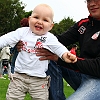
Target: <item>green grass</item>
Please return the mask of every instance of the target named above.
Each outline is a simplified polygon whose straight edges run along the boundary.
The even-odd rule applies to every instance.
[[[10,81],[9,81],[7,76],[3,76],[7,78],[5,79],[0,79],[0,100],[5,100],[6,96],[6,92],[8,87],[8,85]],[[67,97],[71,95],[74,91],[70,86],[67,86],[67,84],[64,80],[64,92],[66,96]],[[25,98],[25,100],[31,100],[30,95],[28,93]]]
[[[64,83],[64,93],[67,99],[73,92],[74,94],[74,90],[69,86],[67,86],[67,82],[64,80],[63,79]]]
[[[0,100],[5,100],[6,92],[8,87],[9,81],[7,76],[6,78],[8,79],[0,79]]]

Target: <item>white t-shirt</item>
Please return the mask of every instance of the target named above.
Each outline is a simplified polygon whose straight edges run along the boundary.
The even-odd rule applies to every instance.
[[[68,52],[68,49],[59,42],[58,41],[56,37],[52,34],[49,32],[48,31],[45,35],[39,36],[35,35],[37,34],[32,33],[32,32],[29,27],[21,27],[23,28],[18,28],[17,30],[10,32],[9,33],[4,35],[1,37],[0,38],[0,48],[5,47],[3,46],[11,45],[9,46],[14,47],[19,40],[22,40],[24,42],[24,46],[23,49],[19,53],[16,60],[15,65],[15,72],[22,73],[26,73],[27,75],[41,77],[46,77],[46,73],[45,72],[47,71],[48,67],[48,60],[40,61],[39,58],[41,58],[36,56],[35,48],[40,48],[42,47],[48,49],[59,56],[61,58],[63,53]]]

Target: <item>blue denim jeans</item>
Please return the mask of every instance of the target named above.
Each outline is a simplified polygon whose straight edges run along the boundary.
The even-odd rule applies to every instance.
[[[18,53],[17,48],[16,50],[16,45],[15,47],[10,49],[11,54],[13,54],[11,61],[11,73],[14,73],[15,63]]]
[[[47,72],[48,73],[46,74],[51,76],[51,81],[49,91],[49,100],[65,100],[65,96],[63,92],[63,84],[62,71],[61,72],[59,66],[58,68],[55,62],[51,61],[50,60],[49,67]]]
[[[98,79],[98,78],[87,75],[82,74],[66,68],[64,67],[63,67],[56,65],[56,63],[52,61],[50,61],[49,68],[47,72],[48,73],[46,74],[51,76],[51,85],[49,91],[50,92],[49,96],[49,100],[100,100],[100,79]],[[63,91],[63,77],[66,80],[75,91],[70,97],[66,99],[64,94]]]

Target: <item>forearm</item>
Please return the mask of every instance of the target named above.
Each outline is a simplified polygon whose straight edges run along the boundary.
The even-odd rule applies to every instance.
[[[79,60],[75,63],[67,63],[63,61],[60,59],[57,61],[57,65],[58,64],[67,68],[69,68],[73,70],[78,71],[84,74],[90,75],[98,77],[100,77],[100,58],[95,58],[97,59],[91,59]]]

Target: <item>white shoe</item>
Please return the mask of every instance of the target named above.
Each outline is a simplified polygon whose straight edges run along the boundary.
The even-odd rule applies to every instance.
[[[4,76],[7,76],[7,74],[4,74]]]
[[[68,83],[67,86],[70,86]]]
[[[1,79],[5,79],[7,78],[1,77],[0,78]]]

